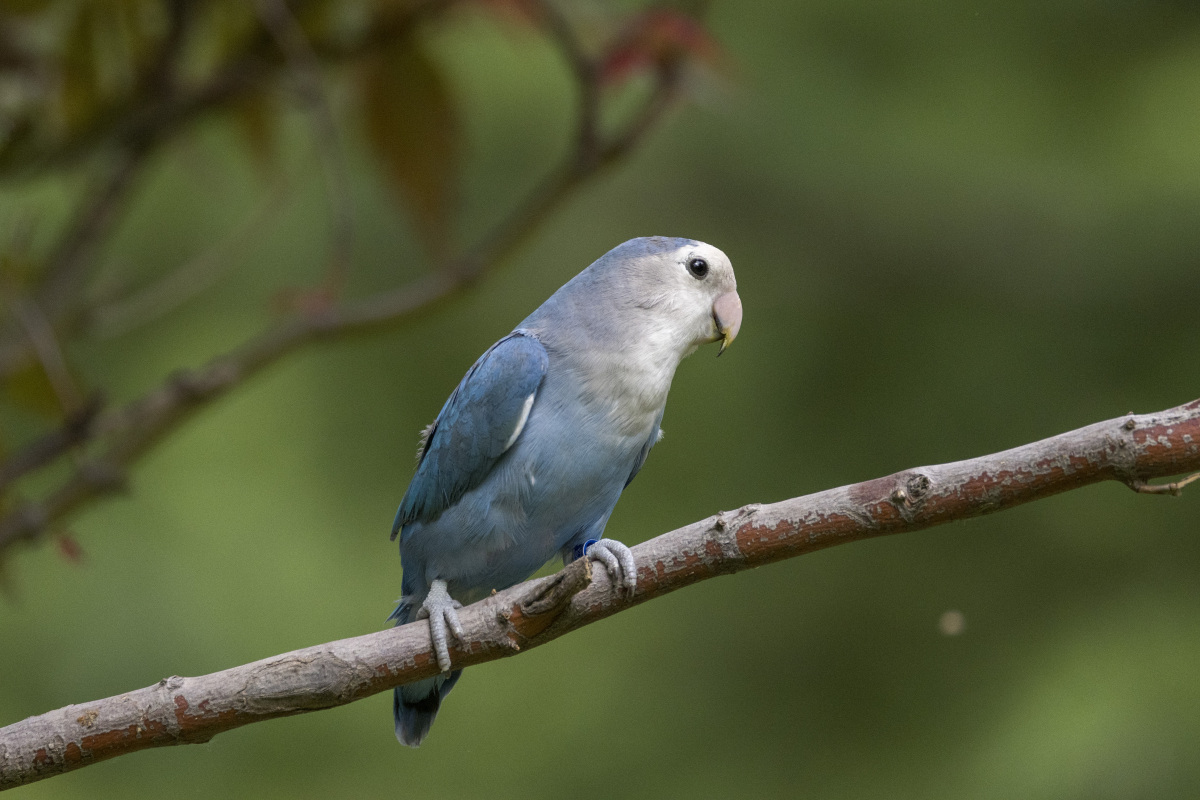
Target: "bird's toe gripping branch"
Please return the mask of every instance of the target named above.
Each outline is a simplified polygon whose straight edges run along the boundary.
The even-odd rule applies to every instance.
[[[429,618],[430,634],[438,665],[442,672],[448,672],[451,668],[448,644],[448,629],[460,643],[467,641],[456,610],[462,608],[462,604],[455,600],[449,595],[446,582],[442,580],[433,580],[431,584],[430,590],[417,615],[418,619]]]
[[[637,578],[637,570],[633,555],[629,547],[618,541],[605,538],[586,545],[585,554],[589,559],[602,562],[612,578],[614,585],[624,590],[627,595],[632,596],[636,588]]]

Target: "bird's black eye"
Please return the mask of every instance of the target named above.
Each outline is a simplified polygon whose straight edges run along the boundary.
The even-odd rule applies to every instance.
[[[687,263],[687,269],[696,279],[703,279],[709,273],[709,264],[705,259],[697,257],[690,259]]]

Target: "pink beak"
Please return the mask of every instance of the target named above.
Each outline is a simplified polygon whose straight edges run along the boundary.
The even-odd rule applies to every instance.
[[[713,317],[717,328],[722,338],[722,344],[718,355],[724,352],[736,337],[739,331],[742,320],[742,306],[740,298],[735,290],[721,295],[715,300],[712,307]]]

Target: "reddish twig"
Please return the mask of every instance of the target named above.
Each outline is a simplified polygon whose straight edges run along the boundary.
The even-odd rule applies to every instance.
[[[696,582],[860,539],[915,530],[993,512],[1107,479],[1128,482],[1200,469],[1200,404],[1199,400],[1164,412],[1106,421],[999,453],[965,461],[911,469],[890,476],[767,505],[751,505],[688,525],[632,548],[638,568],[638,585],[632,598],[613,590],[603,569],[589,576],[588,560],[578,561],[559,573],[502,591],[459,612],[466,635],[450,650],[454,669],[472,666],[539,646],[585,625]],[[218,733],[248,724],[343,705],[438,672],[425,622],[298,650],[196,678],[169,677],[148,688],[43,714],[0,729],[0,789],[22,785],[110,758],[148,748],[208,741]]]

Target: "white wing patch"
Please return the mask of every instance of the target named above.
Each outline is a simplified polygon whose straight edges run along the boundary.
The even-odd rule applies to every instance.
[[[419,465],[426,450],[430,436],[436,423],[430,423],[423,428],[420,433],[418,446],[416,454],[416,460]]]
[[[536,395],[536,391],[528,396],[524,402],[520,416],[512,433],[506,442],[502,452],[506,452],[515,442],[523,430],[526,424]]]

